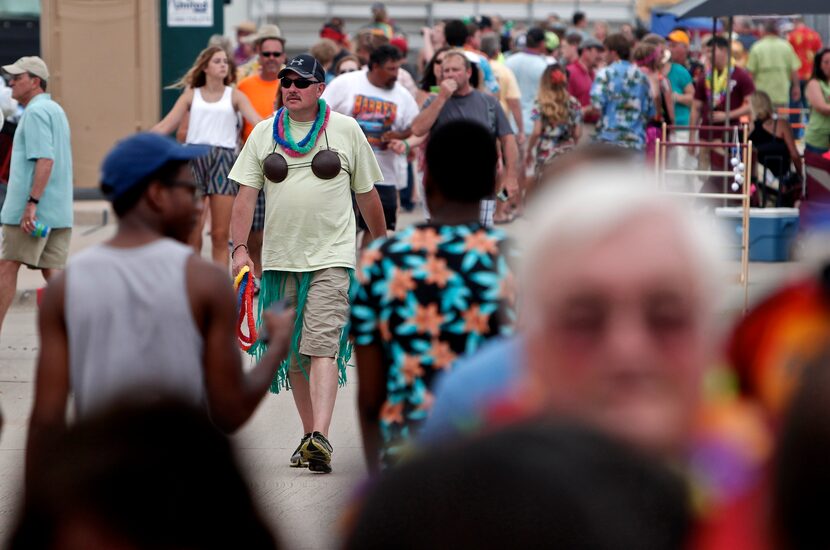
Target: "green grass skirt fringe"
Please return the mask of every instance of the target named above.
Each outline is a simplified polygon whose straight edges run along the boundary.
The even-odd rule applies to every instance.
[[[262,326],[263,312],[275,302],[283,298],[289,278],[293,278],[297,289],[297,302],[295,322],[288,355],[278,369],[272,381],[270,389],[271,393],[278,393],[283,389],[290,390],[289,366],[293,358],[307,380],[310,358],[299,353],[305,306],[314,272],[289,272],[268,270],[263,272],[258,301],[258,310],[257,331],[261,332]],[[339,349],[336,359],[339,375],[339,385],[344,386],[347,380],[346,368],[351,358],[352,346],[348,336],[348,321],[341,334]],[[259,339],[247,352],[259,360],[268,347]],[[350,297],[357,282],[353,269],[347,269],[350,280]]]

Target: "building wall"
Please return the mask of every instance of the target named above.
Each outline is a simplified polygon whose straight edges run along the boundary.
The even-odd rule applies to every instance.
[[[160,103],[159,4],[145,0],[42,0],[41,41],[43,57],[50,69],[49,91],[66,112],[71,127],[75,186],[83,188],[96,188],[99,183],[99,169],[103,157],[116,141],[134,132],[147,129],[158,120]]]

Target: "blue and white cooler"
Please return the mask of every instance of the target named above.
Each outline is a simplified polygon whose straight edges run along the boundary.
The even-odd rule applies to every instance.
[[[749,216],[749,261],[756,262],[782,262],[790,260],[792,246],[799,229],[799,211],[795,208],[751,208]],[[728,233],[734,240],[735,250],[734,257],[739,260],[742,231],[742,223],[743,209],[739,207],[724,207],[716,209],[716,215],[725,225]]]

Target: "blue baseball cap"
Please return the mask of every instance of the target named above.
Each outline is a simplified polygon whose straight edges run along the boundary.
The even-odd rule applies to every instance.
[[[171,138],[148,132],[141,132],[122,140],[107,154],[102,164],[101,173],[101,188],[106,197],[112,201],[141,182],[169,161],[186,161],[206,155],[211,148],[203,145],[182,145]]]

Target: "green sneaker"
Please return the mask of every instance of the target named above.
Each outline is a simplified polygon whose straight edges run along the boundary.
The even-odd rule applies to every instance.
[[[313,472],[328,473],[332,472],[331,463],[331,457],[333,453],[333,449],[328,439],[319,432],[314,432],[311,437],[302,448],[301,451],[303,458],[308,464],[308,469]]]
[[[300,443],[292,455],[290,459],[290,466],[296,468],[304,468],[308,466],[307,462],[303,458],[302,448],[312,436],[312,433],[306,433],[302,438]]]

